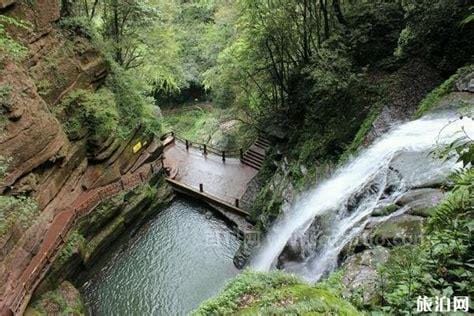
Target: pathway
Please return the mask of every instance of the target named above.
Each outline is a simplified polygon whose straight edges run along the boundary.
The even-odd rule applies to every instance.
[[[168,181],[176,190],[204,201],[218,209],[222,213],[223,208],[233,214],[222,214],[234,223],[242,222],[235,219],[235,214],[247,217],[249,213],[240,207],[240,202],[251,180],[255,177],[262,165],[270,143],[262,137],[258,137],[254,144],[246,152],[241,149],[229,151],[221,151],[202,144],[191,143],[190,141],[183,139],[171,132],[165,135],[164,143],[165,147],[163,155],[165,168],[171,172]],[[245,225],[236,224],[241,227]],[[240,231],[247,231],[247,228]]]

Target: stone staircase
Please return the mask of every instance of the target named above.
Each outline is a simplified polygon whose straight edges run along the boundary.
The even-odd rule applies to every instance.
[[[259,135],[254,144],[245,152],[241,158],[241,162],[257,170],[259,170],[262,168],[266,153],[270,146],[270,141],[266,137]]]

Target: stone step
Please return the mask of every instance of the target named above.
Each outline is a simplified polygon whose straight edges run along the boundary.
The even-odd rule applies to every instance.
[[[265,150],[263,148],[257,147],[254,145],[253,146],[249,148],[250,149],[245,152],[251,152],[263,158],[265,158]]]
[[[254,145],[255,146],[265,150],[267,150],[269,146],[263,144],[258,142],[255,142]]]
[[[265,158],[260,156],[250,153],[252,152],[248,152],[243,156],[246,157],[247,157],[256,161],[260,163],[263,163],[264,159]]]
[[[251,158],[252,157],[244,157],[244,160],[248,162],[253,164],[259,168],[261,168],[263,164],[263,162],[259,161],[256,160]]]
[[[245,158],[242,159],[242,163],[244,163],[244,164],[249,166],[257,170],[260,170],[261,166],[260,166]]]

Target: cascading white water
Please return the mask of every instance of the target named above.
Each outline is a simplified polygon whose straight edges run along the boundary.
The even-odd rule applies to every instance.
[[[301,275],[310,281],[316,281],[327,272],[335,267],[337,262],[337,256],[346,243],[359,234],[366,224],[367,218],[373,211],[379,199],[385,183],[390,162],[397,153],[404,152],[427,152],[443,144],[448,144],[457,139],[462,128],[469,135],[474,135],[474,122],[467,118],[459,120],[451,114],[444,114],[433,117],[426,117],[400,125],[381,137],[371,146],[362,152],[353,160],[341,168],[329,179],[319,184],[313,189],[301,195],[288,212],[284,214],[276,221],[263,242],[251,260],[250,267],[262,272],[271,269],[276,263],[279,256],[290,239],[295,236],[301,236],[306,232],[315,218],[345,208],[350,198],[371,184],[377,184],[374,192],[365,196],[351,212],[345,212],[333,218],[325,237],[323,247],[301,262],[287,264],[284,268]],[[454,162],[447,162],[443,164],[437,164],[436,170],[430,171],[431,175],[441,172],[446,173],[454,167]],[[403,191],[403,183],[399,183],[397,189],[391,195],[392,200]],[[430,158],[426,157],[427,163]]]

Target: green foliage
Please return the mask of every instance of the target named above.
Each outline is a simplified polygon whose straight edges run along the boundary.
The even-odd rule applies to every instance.
[[[393,251],[387,263],[380,268],[381,279],[380,283],[381,291],[385,303],[382,309],[390,313],[408,314],[414,311],[416,300],[419,295],[431,297],[438,296],[470,296],[474,294],[472,254],[474,249],[473,241],[474,223],[474,169],[470,168],[458,172],[453,176],[454,186],[445,199],[435,209],[428,223],[426,235],[420,246],[405,246],[397,248]]]
[[[474,39],[473,24],[470,23],[462,25],[462,21],[467,18],[468,12],[468,1],[446,0],[412,0],[404,2],[406,26],[400,34],[399,42],[396,54],[401,57],[418,57],[423,58],[445,73],[452,73],[467,62],[472,61],[472,51]]]
[[[66,263],[71,256],[85,244],[85,239],[77,230],[73,230],[75,231],[70,232],[68,236],[67,240],[65,244],[61,249],[57,258],[55,261],[55,266],[61,266]]]
[[[452,92],[455,82],[458,78],[457,73],[448,79],[442,84],[434,90],[427,95],[420,104],[418,109],[414,116],[419,117],[436,107],[441,99],[443,97]]]
[[[361,314],[356,309],[339,297],[336,290],[330,288],[329,284],[314,287],[304,283],[294,276],[281,272],[259,273],[247,270],[231,281],[220,295],[203,303],[193,314],[198,315],[225,315],[229,314],[236,315],[280,315],[322,314],[355,315]]]
[[[11,98],[10,100],[11,87],[8,85],[1,85],[0,88],[0,133],[2,132],[7,122],[7,119],[6,114],[11,107]],[[0,174],[0,179],[1,177],[1,172]]]
[[[133,72],[125,70],[115,64],[112,64],[112,74],[107,77],[106,86],[113,92],[119,118],[119,123],[122,129],[122,133],[126,135],[135,128],[141,127],[145,135],[149,135],[158,134],[160,130],[160,124],[156,108],[151,97],[147,96],[146,90],[142,85],[143,83],[134,76]]]
[[[27,50],[25,46],[17,41],[9,35],[6,29],[7,25],[14,27],[22,29],[28,29],[29,25],[26,23],[18,20],[14,18],[3,15],[0,15],[0,65],[5,57],[8,56],[15,60],[20,60],[26,56]]]
[[[32,199],[28,197],[21,196],[15,197],[10,196],[0,195],[0,237],[2,237],[10,231],[15,226],[21,230],[26,230],[34,221],[39,212],[36,202]]]
[[[206,103],[184,104],[178,108],[169,108],[163,109],[163,131],[175,131],[179,136],[197,143],[210,144],[212,141],[212,147],[224,150],[242,148],[248,148],[255,139],[256,135],[256,131],[251,127],[239,120],[241,113],[235,109],[222,109]]]
[[[78,139],[86,133],[92,141],[97,140],[102,140],[117,132],[119,125],[119,116],[114,96],[110,90],[103,88],[95,92],[83,90],[76,90],[69,94],[62,102],[60,108],[64,112],[60,114],[65,119],[65,129],[70,139]]]
[[[67,30],[76,34],[79,34],[93,40],[98,41],[100,37],[96,29],[92,23],[87,17],[83,16],[71,16],[62,18],[59,22],[59,26],[65,30]]]
[[[393,53],[397,46],[399,35],[403,27],[404,22],[403,20],[404,12],[400,3],[396,3],[392,1],[370,1],[368,2],[362,2],[358,5],[354,5],[348,10],[347,19],[351,29],[349,36],[349,42],[352,48],[352,54],[356,63],[362,66],[371,65],[376,65],[385,59],[392,59]]]

